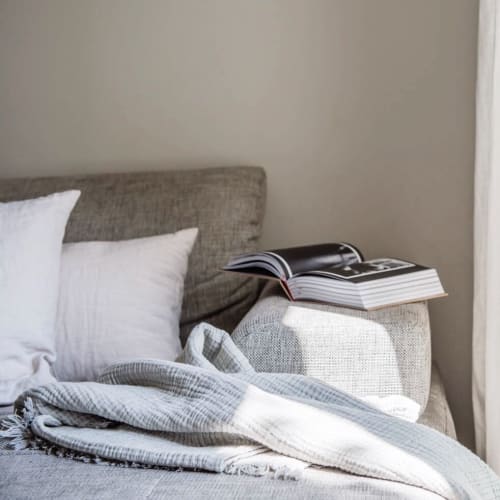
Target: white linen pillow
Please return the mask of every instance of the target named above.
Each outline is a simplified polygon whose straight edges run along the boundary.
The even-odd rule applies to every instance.
[[[11,405],[18,395],[30,387],[55,381],[50,368],[55,358],[55,336],[54,332],[59,286],[60,260],[63,236],[68,218],[79,196],[80,191],[68,191],[30,200],[0,203],[0,406]]]
[[[199,229],[192,228],[165,235],[114,242],[87,242],[63,244],[59,301],[56,328],[56,346],[57,358],[54,367],[56,378],[63,381],[95,380],[101,371],[109,365],[123,360],[141,357],[174,360],[181,351],[179,325],[185,277],[188,266],[188,259]]]

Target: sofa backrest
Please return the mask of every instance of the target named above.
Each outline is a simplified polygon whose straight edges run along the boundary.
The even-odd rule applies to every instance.
[[[69,189],[80,189],[82,194],[68,222],[65,241],[118,240],[142,237],[172,232],[184,228],[199,227],[199,235],[190,259],[190,265],[186,281],[181,326],[181,334],[183,341],[196,322],[207,321],[230,332],[257,298],[257,281],[219,270],[232,255],[256,250],[260,236],[265,207],[266,179],[264,170],[257,167],[229,167],[211,169],[113,174],[66,177],[13,179],[0,179],[0,201],[27,199]]]

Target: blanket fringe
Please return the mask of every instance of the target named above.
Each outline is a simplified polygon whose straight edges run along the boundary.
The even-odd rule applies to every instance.
[[[7,416],[0,421],[0,449],[19,451],[19,450],[30,449],[42,451],[49,455],[66,458],[82,462],[129,468],[164,469],[179,471],[185,470],[180,467],[166,467],[130,462],[107,459],[62,447],[35,436],[31,430],[31,425],[37,414],[31,398],[26,398],[21,414],[15,414]],[[222,472],[233,475],[244,475],[256,477],[269,476],[274,479],[291,480],[300,480],[303,470],[293,470],[286,466],[282,466],[274,468],[270,465],[245,463],[233,464],[227,466]]]
[[[292,480],[296,481],[301,480],[304,472],[302,469],[291,469],[285,465],[274,470],[272,476],[273,479]]]
[[[282,466],[275,468],[269,465],[259,464],[247,464],[249,463],[237,464],[229,464],[224,470],[224,473],[232,475],[244,475],[256,477],[268,476],[273,479],[292,480],[297,481],[301,479],[303,474],[303,471],[299,469],[292,469],[286,466]]]
[[[21,412],[21,415],[15,414],[7,416],[0,421],[0,449],[16,450],[22,450],[30,447],[34,440],[34,436],[31,430],[31,424],[36,415],[32,399],[28,397],[24,403],[24,407]]]
[[[30,449],[41,451],[48,455],[69,459],[85,463],[102,465],[114,467],[125,468],[150,469],[159,469],[179,472],[185,469],[178,467],[171,467],[146,464],[136,462],[128,461],[115,460],[101,457],[74,450],[57,445],[43,439],[36,437],[31,443]]]
[[[2,425],[2,429],[0,432],[0,448],[14,450],[30,449],[42,452],[47,455],[65,458],[85,463],[104,465],[113,467],[128,468],[153,469],[159,469],[180,472],[187,470],[181,467],[173,467],[152,465],[128,461],[122,461],[104,458],[56,445],[31,433],[29,426],[34,417],[31,412],[33,409],[32,403],[25,415],[21,416],[15,415],[10,416],[6,419],[8,425]]]
[[[167,467],[107,459],[59,446],[34,435],[30,427],[37,414],[32,399],[28,397],[24,403],[24,407],[20,414],[9,415],[0,421],[0,449],[17,451],[27,449],[39,450],[49,455],[66,458],[86,463],[91,463],[126,468],[165,469],[179,472],[185,470],[181,467]],[[228,465],[222,472],[233,475],[244,475],[256,477],[269,476],[274,479],[293,480],[299,480],[302,475],[302,470],[293,470],[285,466],[274,468],[270,465],[241,463]]]

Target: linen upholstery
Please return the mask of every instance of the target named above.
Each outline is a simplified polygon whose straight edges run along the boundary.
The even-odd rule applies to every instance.
[[[372,395],[384,396],[401,395],[414,399],[424,410],[428,399],[431,373],[431,350],[429,317],[426,303],[421,302],[396,306],[368,312],[321,304],[301,302],[291,303],[281,292],[279,287],[268,287],[259,301],[248,313],[233,332],[233,340],[247,357],[256,370],[266,372],[296,373],[316,377],[327,383],[359,396]]]
[[[6,499],[39,500],[69,499],[74,500],[135,500],[139,499],[158,500],[172,499],[193,500],[259,500],[282,499],[323,500],[363,500],[372,499],[397,500],[405,499],[420,500],[443,500],[440,496],[424,490],[398,483],[361,477],[334,470],[307,469],[300,481],[286,481],[269,478],[238,475],[225,475],[201,472],[122,468],[83,463],[71,460],[65,460],[39,452],[28,450],[16,453],[0,451],[0,490]]]
[[[454,439],[457,438],[455,426],[447,400],[443,383],[437,366],[433,364],[431,378],[431,383],[428,401],[426,409],[420,417],[418,422],[433,428]]]
[[[184,228],[199,227],[199,235],[191,256],[186,282],[181,324],[181,333],[183,340],[195,324],[206,320],[230,332],[255,300],[258,285],[255,280],[219,271],[229,258],[236,254],[255,250],[260,236],[265,204],[266,186],[264,169],[256,167],[230,167],[206,169],[141,173],[129,173],[64,177],[13,179],[1,179],[0,184],[0,201],[20,200],[71,189],[79,189],[82,195],[69,220],[65,242],[101,240],[122,240],[175,232]]]

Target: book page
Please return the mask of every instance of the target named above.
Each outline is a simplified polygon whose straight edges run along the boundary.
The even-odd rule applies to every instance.
[[[285,268],[287,272],[287,279],[299,273],[314,270],[320,270],[326,268],[336,268],[362,262],[363,257],[360,251],[352,245],[347,243],[328,243],[322,244],[304,246],[273,250],[264,253],[275,257]]]

